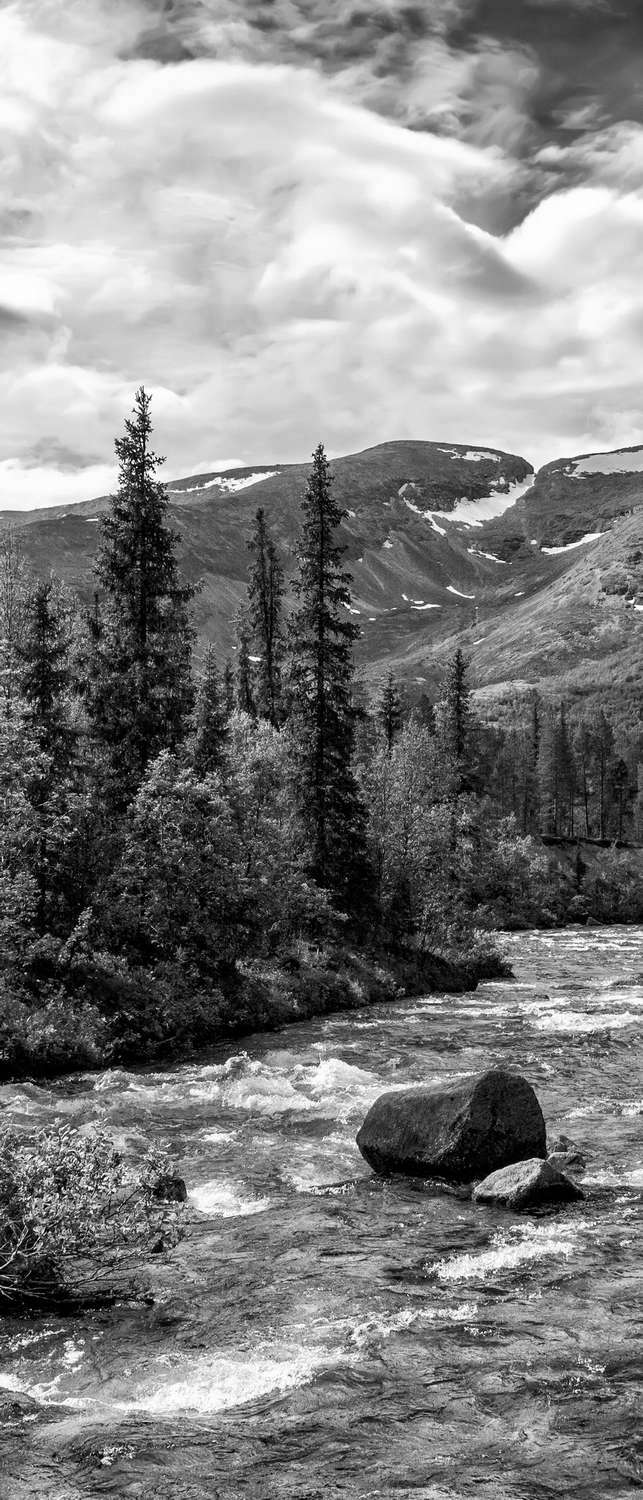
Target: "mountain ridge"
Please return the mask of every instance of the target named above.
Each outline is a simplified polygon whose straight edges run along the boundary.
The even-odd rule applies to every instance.
[[[353,580],[352,610],[363,631],[356,650],[359,670],[372,685],[392,666],[414,693],[433,692],[456,642],[466,647],[483,701],[502,700],[513,680],[590,698],[622,676],[625,701],[632,697],[628,684],[640,665],[641,553],[638,545],[643,501],[643,447],[553,460],[536,472],[528,460],[500,449],[466,444],[395,440],[332,461],[336,497],[346,513],[340,532]],[[246,541],[257,506],[261,504],[283,555],[287,577],[294,573],[301,501],[310,465],[239,465],[167,481],[171,520],[178,534],[180,563],[190,581],[204,580],[194,609],[201,642],[212,641],[222,660],[233,648],[233,620],[244,599],[248,560]],[[28,560],[37,572],[56,571],[88,602],[92,591],[91,565],[98,537],[97,521],[110,500],[105,496],[63,507],[0,515],[0,526],[9,522],[20,533]],[[597,460],[586,472],[580,461]],[[618,468],[635,461],[641,468]]]

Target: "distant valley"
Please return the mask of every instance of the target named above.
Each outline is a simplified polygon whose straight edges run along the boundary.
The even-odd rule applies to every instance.
[[[347,512],[342,536],[353,581],[353,611],[363,633],[357,649],[360,672],[373,687],[391,665],[413,695],[434,696],[448,657],[460,643],[471,658],[480,706],[492,717],[514,693],[536,684],[544,693],[571,701],[597,697],[613,713],[632,722],[639,715],[643,649],[643,448],[557,459],[535,473],[526,459],[494,449],[443,443],[397,441],[334,460],[335,493]],[[168,481],[173,523],[179,535],[181,565],[190,580],[203,580],[195,611],[201,642],[213,641],[222,661],[233,649],[235,616],[244,598],[248,559],[245,541],[258,505],[262,505],[283,554],[287,576],[294,572],[300,504],[309,464],[244,467]],[[99,518],[108,501],[104,498],[66,507],[0,514],[0,525],[14,524],[33,569],[43,575],[52,569],[89,602]]]

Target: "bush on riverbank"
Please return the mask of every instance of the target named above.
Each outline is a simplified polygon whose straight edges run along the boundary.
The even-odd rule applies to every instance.
[[[511,972],[488,933],[471,933],[466,959],[457,949],[430,954],[409,947],[397,952],[367,952],[345,945],[300,941],[272,957],[253,957],[239,963],[221,986],[206,990],[199,975],[180,964],[133,971],[104,957],[77,959],[66,976],[66,994],[74,993],[73,1011],[68,999],[35,1006],[27,998],[5,997],[0,1012],[0,1077],[48,1077],[72,1070],[91,1070],[118,1065],[186,1058],[222,1040],[280,1026],[325,1013],[357,1008],[431,990],[460,994],[486,979],[508,976]]]
[[[165,1201],[158,1196],[158,1184],[173,1173],[165,1152],[150,1146],[138,1166],[128,1165],[108,1135],[100,1130],[81,1132],[64,1126],[27,1135],[12,1127],[0,1129],[0,1311],[27,1305],[37,1308],[65,1307],[108,1297],[116,1284],[121,1292],[136,1286],[136,1275],[145,1256],[173,1246],[181,1235],[182,1204]]]

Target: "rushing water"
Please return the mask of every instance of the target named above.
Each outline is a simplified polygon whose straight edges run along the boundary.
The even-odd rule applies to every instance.
[[[189,1188],[195,1223],[168,1266],[151,1271],[160,1292],[155,1306],[128,1305],[70,1320],[4,1321],[0,1363],[0,1401],[17,1400],[4,1432],[3,1500],[71,1500],[102,1495],[189,1500],[414,1496],[429,1500],[533,1500],[553,1496],[626,1499],[635,1485],[635,1338],[639,1093],[635,1026],[642,999],[643,930],[617,928],[516,936],[506,941],[517,981],[488,984],[462,997],[433,996],[324,1019],[249,1039],[245,1051],[164,1072],[112,1071],[43,1088],[21,1083],[0,1089],[6,1111],[21,1121],[101,1121],[133,1151],[145,1136],[167,1140]],[[353,1138],[369,1104],[385,1088],[458,1075],[496,1064],[522,1071],[536,1088],[551,1133],[570,1134],[586,1154],[585,1201],[551,1213],[515,1215],[428,1193],[418,1183],[376,1180],[360,1157]]]

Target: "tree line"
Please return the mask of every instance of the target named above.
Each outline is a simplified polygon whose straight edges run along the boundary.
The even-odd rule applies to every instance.
[[[87,612],[57,578],[32,579],[11,531],[0,546],[0,1059],[3,1067],[79,1065],[200,1044],[232,1026],[263,1024],[276,1006],[274,975],[348,947],[378,955],[480,956],[481,972],[491,950],[477,929],[562,918],[576,898],[576,915],[587,915],[578,892],[557,891],[537,831],[573,832],[580,822],[611,838],[632,830],[637,813],[629,788],[619,797],[613,733],[587,724],[574,729],[533,697],[528,723],[502,730],[482,725],[474,716],[466,661],[459,650],[448,664],[439,701],[428,710],[410,710],[392,672],[371,704],[355,680],[350,583],[337,537],[342,518],[323,445],[316,449],[303,502],[293,608],[287,613],[284,565],[261,508],[250,535],[247,599],[237,623],[236,661],[219,665],[211,648],[195,672],[194,587],[182,581],[152,434],[149,395],[141,388],[117,447],[119,485],[100,524],[93,608]],[[633,916],[632,880],[602,871],[602,915]]]

